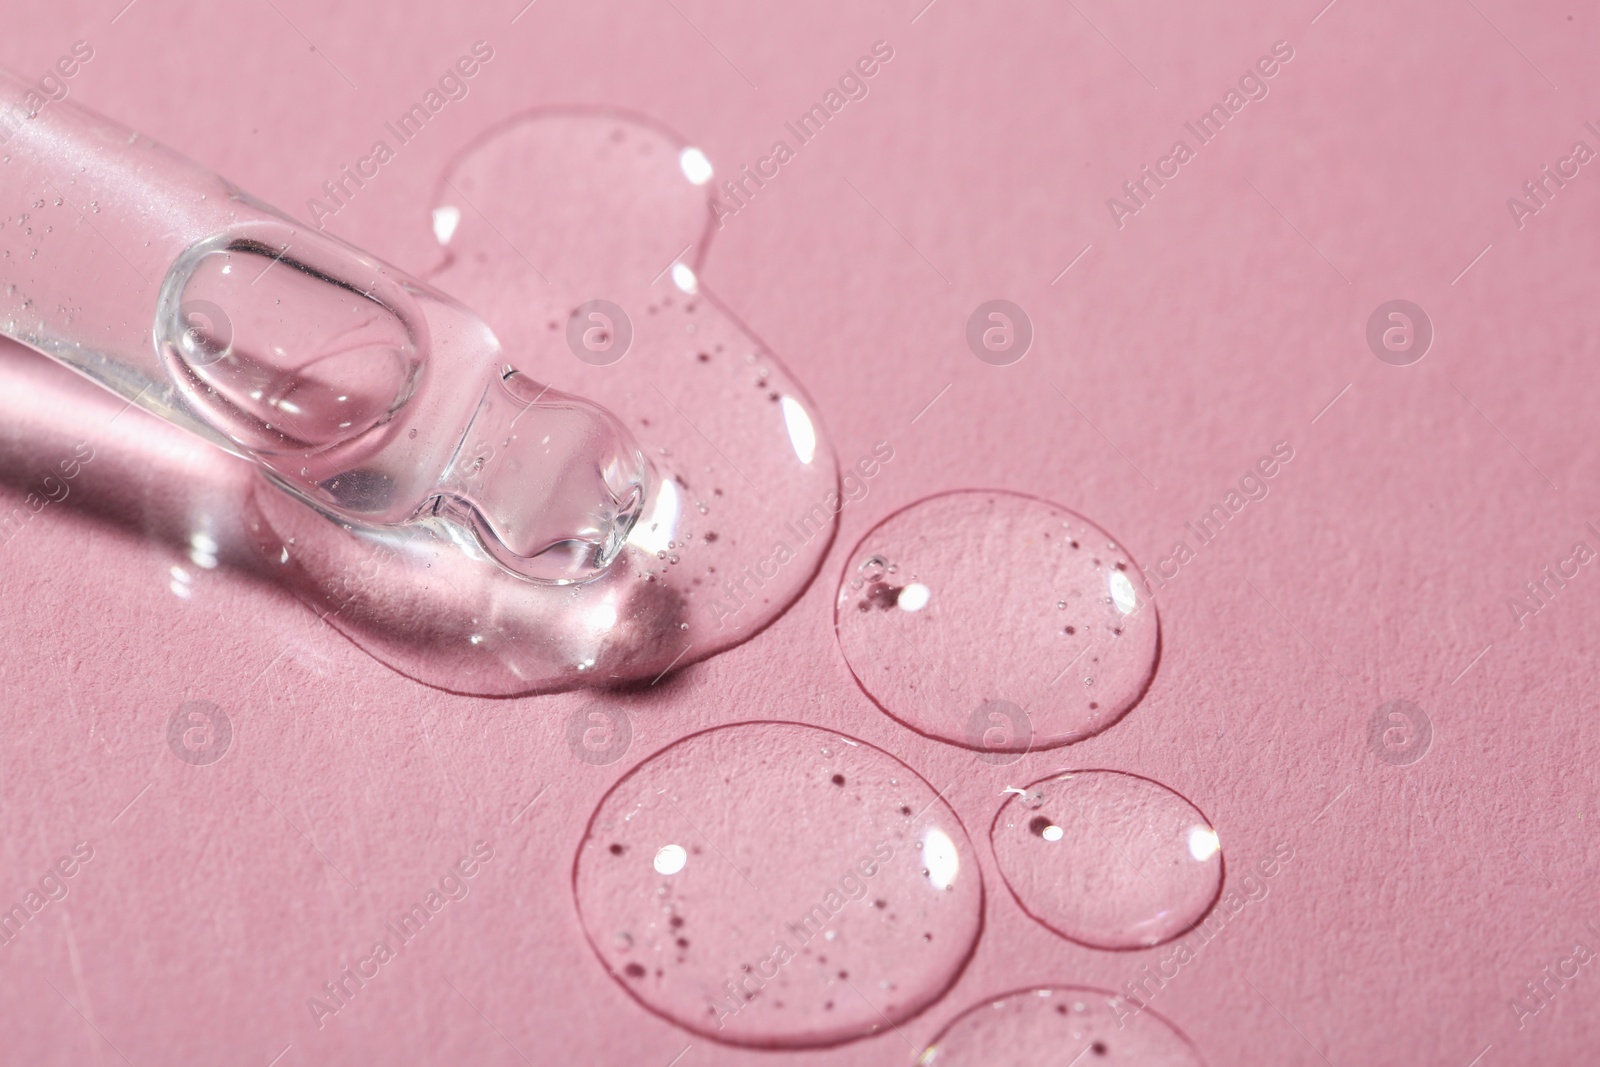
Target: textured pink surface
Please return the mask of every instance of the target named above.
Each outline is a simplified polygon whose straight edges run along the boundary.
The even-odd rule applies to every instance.
[[[97,451],[69,494],[0,547],[5,725],[0,775],[0,901],[19,901],[83,841],[93,853],[0,955],[4,1063],[658,1063],[896,1063],[981,998],[1042,983],[1120,990],[1152,969],[1173,976],[1150,1000],[1213,1063],[1573,1063],[1600,1045],[1595,825],[1600,816],[1591,684],[1600,581],[1585,560],[1600,543],[1600,456],[1592,442],[1600,210],[1588,165],[1519,224],[1506,199],[1600,134],[1595,16],[1581,8],[1507,4],[1159,5],[829,5],[771,11],[695,0],[621,6],[545,0],[468,8],[141,1],[130,8],[72,3],[9,12],[0,63],[37,77],[82,38],[96,49],[70,92],[303,216],[306,202],[479,38],[497,57],[328,227],[404,267],[423,271],[438,259],[425,210],[445,161],[490,125],[532,105],[602,103],[646,112],[703,146],[722,176],[752,164],[879,39],[895,56],[717,235],[700,275],[803,378],[847,463],[887,439],[896,457],[850,506],[821,577],[785,617],[750,643],[639,693],[490,701],[448,696],[392,674],[261,580],[193,563],[187,536],[209,507],[224,527],[232,489],[184,491],[184,476],[223,485],[227,464],[183,455],[181,440],[106,399],[7,346],[4,392],[24,378],[73,397]],[[979,840],[987,909],[978,951],[949,995],[898,1030],[822,1053],[756,1054],[693,1038],[631,1002],[586,946],[570,890],[571,859],[596,802],[630,766],[695,728],[772,717],[833,727],[891,751],[934,784]],[[1077,745],[997,768],[900,728],[857,690],[831,636],[832,593],[846,547],[891,510],[945,488],[994,485],[1055,499],[1105,526],[1152,571],[1164,560],[1162,660],[1146,698],[1116,726]],[[1101,953],[1053,937],[1013,905],[980,838],[1005,788],[1066,766],[1123,768],[1159,780],[1193,800],[1216,824],[1229,862],[1222,933],[1181,966],[1167,949]],[[470,855],[479,840],[493,853],[407,948],[318,1030],[306,1003]],[[1251,102],[1118,229],[1106,201],[1171,148],[1279,40],[1294,50]],[[1404,369],[1378,362],[1364,341],[1372,309],[1396,297],[1418,302],[1436,329],[1427,358]],[[993,297],[1023,305],[1037,334],[1022,362],[993,368],[966,349],[967,315]],[[168,718],[186,700],[213,700],[232,717],[233,748],[215,765],[190,767],[167,748]],[[7,511],[86,433],[20,435],[25,409],[3,429]],[[1408,766],[1376,759],[1367,739],[1373,710],[1404,698],[1431,717],[1432,749]],[[592,708],[628,709],[632,748],[600,767],[572,758],[567,717]],[[1283,440],[1295,455],[1206,545],[1186,531]],[[1294,855],[1250,896],[1227,892],[1282,842]]]

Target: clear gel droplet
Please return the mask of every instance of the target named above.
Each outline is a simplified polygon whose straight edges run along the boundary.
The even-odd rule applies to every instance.
[[[852,552],[839,587],[834,618],[840,647],[859,684],[883,710],[918,733],[978,750],[1019,752],[1068,744],[1096,733],[1118,720],[1146,691],[1158,659],[1159,627],[1155,605],[1134,583],[1135,563],[1119,550],[1099,548],[1112,539],[1083,517],[1039,498],[998,491],[962,491],[933,496],[897,512],[868,533]],[[983,710],[1003,703],[1023,711],[1000,722]]]
[[[1188,1038],[1158,1013],[1101,990],[1058,986],[1017,991],[979,1003],[956,1018],[934,1039],[917,1060],[918,1067],[1084,1067],[1204,1067],[1204,1062]]]
[[[991,836],[996,862],[1019,905],[1044,926],[1073,941],[1096,948],[1123,949],[1157,945],[1178,936],[1200,921],[1220,893],[1224,865],[1217,835],[1207,818],[1183,796],[1150,779],[1115,771],[1090,770],[1061,773],[1028,786],[1022,798],[1012,792],[992,823]]]
[[[941,996],[958,975],[979,933],[983,894],[974,848],[957,819],[929,784],[880,749],[819,729],[794,723],[753,723],[717,728],[684,739],[651,757],[617,783],[595,811],[578,853],[574,881],[579,914],[593,949],[613,976],[646,1007],[695,1032],[726,1043],[764,1047],[814,1047],[860,1038],[901,1023]]]

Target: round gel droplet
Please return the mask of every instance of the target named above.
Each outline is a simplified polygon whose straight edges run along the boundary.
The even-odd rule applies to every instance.
[[[1013,793],[997,814],[990,832],[996,861],[1017,902],[1030,916],[1061,936],[1094,948],[1125,949],[1156,945],[1175,938],[1199,922],[1219,896],[1224,860],[1217,834],[1203,813],[1181,795],[1150,779],[1115,771],[1088,770],[1061,773],[1028,786],[1022,798]]]
[[[1000,1064],[1034,1067],[1092,1067],[1096,1065],[1135,1067],[1204,1067],[1204,1062],[1190,1041],[1174,1025],[1150,1008],[1139,1009],[1107,992],[1090,988],[1046,987],[1018,991],[984,1001],[960,1015],[939,1034],[917,1060],[918,1067],[989,1067]]]
[[[735,1045],[796,1048],[839,1044],[900,1024],[943,995],[964,966],[979,933],[984,892],[973,845],[958,820],[929,784],[881,749],[802,724],[765,722],[715,728],[683,739],[651,757],[617,783],[595,811],[578,852],[573,880],[580,918],[592,947],[614,978],[648,1009],[707,1038]]]
[[[997,755],[1060,746],[1091,736],[1115,722],[1140,699],[1151,681],[1158,655],[1159,627],[1155,605],[1134,583],[1139,568],[1105,531],[1067,509],[1034,497],[1001,491],[959,491],[927,498],[892,515],[862,538],[846,564],[837,595],[835,619],[839,644],[858,683],[884,711],[920,734]],[[1021,710],[1002,721],[986,710],[1001,704]]]

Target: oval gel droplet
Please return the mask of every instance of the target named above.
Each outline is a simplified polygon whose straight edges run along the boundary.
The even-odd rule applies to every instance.
[[[1067,771],[1035,783],[1009,797],[992,823],[991,838],[997,863],[1016,900],[1030,916],[1060,935],[1090,947],[1113,949],[1147,947],[1173,939],[1198,923],[1219,896],[1223,873],[1221,848],[1216,832],[1204,814],[1181,795],[1150,779],[1113,770]]]
[[[874,1034],[913,1016],[946,992],[971,953],[980,929],[983,889],[972,844],[956,817],[927,782],[891,756],[867,744],[801,724],[767,722],[721,727],[690,736],[657,753],[619,781],[597,808],[577,855],[573,882],[580,916],[592,948],[613,976],[645,1007],[696,1033],[730,1044],[765,1047],[822,1047]]]
[[[1155,603],[1135,584],[1139,569],[1107,533],[1080,516],[1039,498],[1000,491],[962,491],[933,496],[892,515],[863,537],[847,562],[837,595],[835,621],[840,647],[859,684],[886,713],[924,735],[995,755],[1059,746],[1089,737],[1115,722],[1143,696],[1154,671],[1160,644]],[[996,718],[993,707],[1020,708],[1018,713]]]
[[[919,1067],[1081,1067],[1204,1067],[1204,1062],[1188,1038],[1156,1012],[1098,989],[1069,987],[1048,987],[1018,991],[980,1003],[953,1020],[916,1060]]]

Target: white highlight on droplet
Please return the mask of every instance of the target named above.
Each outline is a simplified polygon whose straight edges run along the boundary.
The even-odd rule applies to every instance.
[[[681,845],[669,844],[660,848],[655,855],[653,865],[656,872],[660,874],[669,876],[678,873],[685,867],[687,860],[687,852]]]
[[[1124,572],[1114,569],[1110,574],[1109,585],[1110,594],[1117,609],[1124,615],[1131,614],[1137,606],[1137,598],[1134,588]]]
[[[909,612],[917,612],[926,607],[931,598],[931,590],[925,585],[921,583],[912,583],[902,588],[897,598],[897,605],[901,610]]]
[[[780,403],[786,427],[794,452],[802,464],[810,464],[814,459],[817,441],[816,432],[808,413],[800,402],[787,395],[781,398]]]
[[[207,531],[197,530],[190,537],[190,560],[203,569],[214,569],[218,566],[217,552],[219,547],[216,541]]]
[[[618,620],[618,612],[615,603],[604,602],[591,609],[587,619],[591,631],[604,634],[609,632],[615,627]]]
[[[1211,827],[1197,826],[1191,829],[1188,836],[1188,848],[1191,855],[1196,861],[1203,862],[1208,859],[1220,850],[1220,842],[1217,834]]]
[[[671,277],[675,286],[685,293],[694,294],[698,289],[698,280],[693,270],[685,263],[675,263],[671,270]]]
[[[705,154],[699,147],[689,146],[680,151],[679,164],[686,178],[694,185],[705,185],[713,175],[713,166]]]
[[[951,887],[958,876],[960,865],[959,855],[953,840],[939,828],[931,828],[924,834],[922,855],[930,883],[937,889],[943,890]]]
[[[1052,824],[1043,829],[1040,836],[1047,842],[1056,842],[1061,840],[1064,835],[1064,830],[1059,826]]]
[[[677,524],[681,509],[681,501],[674,480],[664,478],[660,481],[655,502],[650,514],[637,521],[627,541],[650,555],[668,549],[669,543],[676,538]]]
[[[438,243],[445,246],[449,243],[457,229],[461,216],[461,212],[459,208],[449,205],[444,205],[434,209],[432,216],[433,230]]]

